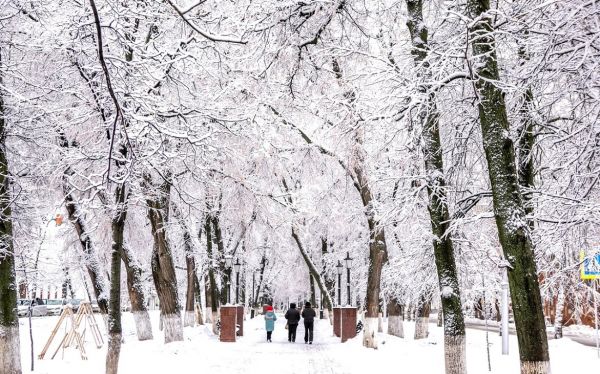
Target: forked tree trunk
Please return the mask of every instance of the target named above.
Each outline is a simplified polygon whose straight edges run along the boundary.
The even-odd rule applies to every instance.
[[[17,286],[15,272],[15,259],[14,254],[11,209],[10,204],[11,200],[10,191],[9,170],[6,151],[6,125],[3,87],[2,62],[2,51],[0,47],[0,372],[7,373],[21,374],[21,364],[19,330],[19,322],[17,312]]]
[[[423,126],[423,149],[425,164],[428,198],[428,208],[432,232],[434,237],[433,246],[439,286],[441,297],[441,313],[444,320],[444,338],[445,368],[447,374],[466,374],[466,348],[464,318],[461,305],[459,284],[452,239],[449,231],[450,217],[446,196],[446,182],[444,177],[443,154],[441,143],[439,127],[439,117],[434,92],[428,87],[423,87],[422,92],[426,99],[425,104],[420,113],[420,119]],[[406,0],[409,17],[407,24],[410,32],[413,49],[412,53],[417,69],[423,69],[423,75],[426,81],[430,79],[431,73],[428,61],[428,30],[423,19],[422,0]],[[427,301],[427,314],[429,314],[429,301]],[[417,320],[417,327],[421,321],[418,315]],[[416,329],[414,338],[418,338]],[[419,315],[423,313],[421,306]],[[424,333],[419,332],[423,338]],[[427,326],[422,329],[427,330]]]
[[[387,333],[390,335],[396,336],[404,339],[403,318],[403,308],[396,298],[392,297],[388,302],[387,306],[388,320],[388,326]]]
[[[154,243],[151,262],[152,266],[152,273],[155,286],[160,302],[161,313],[164,329],[164,338],[165,343],[183,340],[183,331],[177,287],[177,283],[172,256],[166,233],[166,228],[169,215],[170,191],[170,185],[166,182],[162,182],[158,190],[158,196],[151,198],[147,198],[148,214],[151,226]],[[146,175],[146,180],[150,186],[150,181],[151,177]]]
[[[67,168],[63,174],[63,190],[65,197],[65,206],[68,213],[69,220],[73,225],[75,229],[85,257],[85,264],[92,286],[93,291],[101,313],[105,315],[108,313],[108,306],[106,284],[97,256],[91,233],[88,229],[83,213],[76,202],[73,196],[70,188],[68,184],[68,178],[72,173],[71,169]]]
[[[431,305],[431,301],[429,296],[425,297],[422,297],[420,301],[417,305],[416,315],[415,322],[415,329],[414,338],[415,340],[428,338],[429,333],[428,329],[429,325],[429,320]]]
[[[144,293],[143,294],[142,277],[143,272],[140,266],[134,258],[130,248],[125,244],[122,249],[122,261],[126,270],[127,286],[131,307],[131,311],[133,315],[136,327],[137,336],[139,341],[149,340],[153,339],[152,327],[149,314],[147,310]]]
[[[124,231],[127,208],[128,193],[126,192],[126,188],[122,182],[121,184],[117,185],[115,193],[116,207],[112,220],[112,238],[110,295],[108,319],[108,343],[106,359],[106,374],[114,374],[118,373],[118,366],[120,354],[122,337],[121,316],[121,265],[124,240]]]
[[[517,174],[514,145],[510,135],[510,131],[503,91],[494,84],[499,80],[493,21],[491,20],[489,0],[467,0],[467,9],[469,16],[477,21],[472,23],[469,30],[474,59],[475,89],[479,101],[478,106],[483,138],[483,142],[492,189],[495,215],[500,241],[505,257],[511,265],[508,274],[514,317],[516,326],[522,374],[544,374],[550,372],[548,345],[541,297],[532,243]]]

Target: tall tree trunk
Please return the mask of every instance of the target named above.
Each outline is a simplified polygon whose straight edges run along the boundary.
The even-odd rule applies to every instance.
[[[64,275],[64,279],[61,288],[61,296],[64,300],[65,299],[69,297],[69,294],[73,299],[73,291],[71,279],[69,272],[69,268],[64,266],[63,271]]]
[[[15,272],[15,262],[12,231],[12,225],[9,171],[6,148],[6,138],[7,134],[6,123],[6,114],[4,105],[2,49],[0,47],[0,372],[21,374],[21,364],[19,330],[19,324],[17,312],[17,288]]]
[[[184,229],[184,235],[183,233],[186,261],[187,286],[186,295],[186,303],[184,321],[184,326],[194,326],[195,318],[194,309],[195,305],[196,283],[196,268],[194,256],[191,243],[191,237],[188,231]]]
[[[427,296],[422,296],[421,299],[417,305],[415,325],[415,329],[414,338],[415,340],[428,338],[429,333],[428,329],[429,325],[429,319],[431,307],[431,298],[428,294]]]
[[[316,301],[315,282],[314,278],[313,276],[309,274],[310,294],[310,302],[313,308],[317,308]]]
[[[403,307],[395,297],[391,297],[387,304],[388,322],[388,334],[402,338],[404,338],[403,319]]]
[[[474,58],[475,91],[479,99],[478,106],[484,145],[492,189],[495,215],[500,241],[504,254],[510,265],[508,275],[514,316],[517,332],[522,374],[544,374],[550,372],[548,345],[542,304],[534,255],[516,168],[514,145],[510,137],[510,130],[503,93],[495,84],[499,79],[493,24],[490,14],[489,0],[467,0],[467,10],[471,18],[476,20],[469,29]]]
[[[421,109],[420,118],[423,128],[422,134],[428,197],[428,208],[433,236],[433,246],[439,286],[441,297],[441,311],[444,321],[444,338],[445,368],[447,374],[466,374],[466,345],[464,319],[460,297],[460,291],[455,259],[453,244],[449,230],[450,222],[450,215],[447,202],[446,185],[444,176],[443,155],[439,127],[439,114],[437,109],[435,96],[429,87],[423,87],[422,92],[426,96],[425,106]],[[428,55],[428,30],[424,22],[422,8],[422,0],[406,0],[409,17],[407,24],[411,35],[412,47],[412,54],[417,68],[423,68],[425,80],[429,80],[431,73],[427,59]]]
[[[201,294],[201,289],[199,280],[196,271],[193,276],[193,280],[195,285],[194,293],[195,303],[195,320],[196,324],[200,325],[204,325],[203,315],[202,311]]]
[[[217,326],[218,316],[218,292],[214,273],[213,260],[213,253],[212,248],[213,242],[212,238],[211,221],[210,216],[207,215],[205,222],[205,229],[207,244],[208,268],[208,282],[207,284],[208,290],[206,299],[207,309],[210,304],[210,315],[214,333],[218,334]]]
[[[266,254],[263,253],[260,264],[261,264],[261,266],[259,272],[259,279],[256,290],[254,302],[255,307],[258,307],[259,295],[261,290],[267,263]]]
[[[220,292],[220,304],[224,305],[228,303],[228,294],[230,291],[231,273],[231,269],[226,269],[223,261],[218,262],[220,271],[221,279],[220,283],[221,287]],[[211,221],[213,228],[214,235],[213,238],[216,245],[218,254],[215,258],[224,258],[225,254],[225,250],[218,212],[211,217]]]
[[[108,306],[106,284],[97,256],[96,250],[92,238],[92,234],[88,229],[83,213],[74,198],[68,183],[68,178],[73,172],[68,168],[63,175],[63,189],[65,197],[65,205],[69,218],[75,229],[85,257],[85,264],[91,283],[93,291],[101,313],[108,314]]]
[[[115,193],[116,207],[112,220],[112,238],[110,295],[108,319],[108,344],[106,360],[106,374],[114,374],[118,373],[118,364],[120,355],[122,335],[121,318],[121,305],[120,301],[121,291],[121,261],[123,256],[124,236],[125,218],[126,220],[128,194],[124,182],[117,185]]]
[[[158,189],[158,195],[151,198],[147,198],[148,214],[151,225],[154,242],[152,257],[152,273],[155,286],[160,301],[161,315],[165,329],[164,333],[165,343],[183,340],[183,330],[180,312],[180,305],[178,296],[177,283],[172,256],[166,233],[166,228],[169,215],[170,191],[170,183],[163,181]],[[151,176],[145,175],[146,180],[151,187]]]
[[[195,312],[196,278],[196,268],[193,247],[190,232],[186,224],[183,216],[176,205],[173,203],[172,208],[174,217],[176,218],[183,232],[184,252],[186,263],[186,278],[187,282],[186,297],[186,303],[184,317],[184,326],[188,326],[193,327],[195,322]],[[201,230],[198,231],[198,240],[201,240]]]
[[[363,345],[368,348],[377,348],[378,344],[375,338],[375,333],[378,327],[378,316],[380,300],[381,280],[382,267],[387,260],[387,251],[385,235],[383,227],[378,227],[378,223],[375,218],[375,213],[373,210],[373,201],[371,192],[366,177],[358,165],[355,170],[360,187],[360,192],[364,208],[366,212],[370,238],[369,243],[369,268],[367,282],[365,323],[363,337]]]
[[[332,294],[335,286],[335,279],[329,277],[326,268],[324,260],[325,255],[329,252],[329,248],[330,244],[327,238],[321,238],[321,244],[322,244],[321,248],[322,258],[322,270],[321,274],[323,278],[325,284],[325,288],[330,295]],[[323,304],[323,308],[331,311],[332,309],[331,301],[323,298],[322,302]]]
[[[559,339],[563,337],[563,313],[565,302],[565,296],[564,287],[561,283],[559,286],[559,292],[557,298],[555,314],[554,329],[554,338]]]
[[[134,258],[130,248],[125,244],[122,249],[122,261],[125,267],[127,280],[127,286],[129,297],[131,304],[131,310],[135,321],[138,340],[141,341],[153,339],[152,327],[149,314],[147,310],[144,293],[143,294],[142,277],[143,272],[140,266]]]

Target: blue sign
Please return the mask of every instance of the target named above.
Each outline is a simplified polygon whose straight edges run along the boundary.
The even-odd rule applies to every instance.
[[[582,251],[581,256],[582,263],[581,264],[581,278],[589,280],[592,279],[600,279],[600,254],[596,254],[595,256],[591,257],[585,257]]]

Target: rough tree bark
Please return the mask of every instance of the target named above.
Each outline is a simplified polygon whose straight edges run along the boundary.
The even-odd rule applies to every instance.
[[[213,243],[212,237],[211,222],[210,216],[207,215],[205,222],[205,229],[207,244],[208,270],[208,282],[206,282],[206,286],[207,290],[206,295],[207,319],[210,315],[214,333],[218,334],[217,326],[218,316],[218,292],[216,284],[214,272],[212,247]],[[210,305],[210,311],[208,309]]]
[[[195,303],[196,285],[195,281],[196,269],[195,260],[192,248],[191,237],[188,230],[184,228],[184,235],[183,233],[186,261],[186,270],[187,280],[186,301],[184,321],[184,326],[194,326],[195,320],[195,316],[194,311]]]
[[[131,305],[131,309],[136,326],[137,337],[139,341],[149,340],[153,339],[152,327],[149,314],[147,310],[144,293],[143,294],[142,277],[143,271],[135,259],[131,250],[127,245],[124,245],[122,249],[122,261],[126,270],[127,288]]]
[[[559,292],[557,298],[555,315],[554,328],[554,338],[559,339],[563,337],[563,313],[565,301],[565,296],[564,287],[561,283],[559,286]]]
[[[388,302],[387,306],[388,320],[388,334],[402,338],[404,338],[403,319],[403,307],[396,298],[392,297]]]
[[[183,330],[180,312],[180,304],[178,296],[176,276],[171,252],[166,232],[166,228],[169,217],[170,189],[170,184],[166,181],[162,181],[155,194],[147,197],[146,201],[148,208],[148,214],[151,226],[154,243],[151,262],[153,279],[160,302],[161,316],[165,330],[164,335],[165,343],[183,340]],[[150,175],[144,175],[148,186],[152,186]]]
[[[429,325],[429,319],[431,307],[431,296],[421,296],[421,300],[418,302],[416,310],[415,329],[414,338],[415,340],[428,338],[429,333],[428,329]]]
[[[220,261],[218,264],[220,271],[221,277],[221,281],[220,283],[221,287],[219,295],[219,300],[221,305],[224,305],[228,303],[228,294],[230,291],[229,283],[231,282],[231,268],[226,270],[224,261]],[[215,258],[224,258],[225,254],[225,248],[220,224],[219,213],[217,212],[210,217],[213,228],[214,235],[213,238],[216,245],[218,254]]]
[[[428,208],[432,232],[434,237],[433,246],[441,299],[444,333],[445,368],[447,374],[461,374],[466,373],[466,348],[464,319],[460,297],[460,291],[455,259],[453,244],[449,230],[450,218],[446,195],[446,184],[444,176],[443,155],[439,127],[439,115],[436,104],[435,93],[428,87],[422,87],[421,91],[426,98],[424,107],[420,110],[420,119],[423,126],[423,149],[425,164],[428,198]],[[431,74],[428,61],[428,30],[423,19],[422,0],[406,0],[409,17],[407,23],[411,36],[413,58],[417,69],[423,69],[423,75],[427,81]]]
[[[517,173],[514,145],[510,135],[510,130],[503,92],[494,83],[500,80],[495,47],[494,28],[490,13],[490,0],[467,0],[467,12],[473,20],[469,30],[473,52],[473,66],[475,91],[479,100],[478,107],[482,131],[484,148],[488,165],[488,170],[492,188],[495,217],[501,245],[506,259],[510,265],[508,276],[513,310],[517,333],[522,374],[544,374],[550,372],[548,345],[538,278],[531,239]]]
[[[186,278],[187,282],[186,297],[186,302],[184,318],[184,326],[189,326],[193,327],[195,322],[195,312],[196,278],[196,268],[193,247],[190,232],[186,224],[183,216],[177,206],[178,205],[172,204],[173,215],[178,222],[183,232],[184,247],[184,251],[186,263]],[[201,240],[201,229],[198,233],[198,240]]]
[[[15,272],[15,262],[12,232],[12,226],[9,169],[6,150],[6,115],[4,103],[2,65],[2,48],[0,48],[0,372],[21,374],[21,364],[19,330],[19,324],[17,312],[17,288]]]
[[[110,294],[108,320],[108,344],[106,360],[106,374],[114,374],[118,373],[118,365],[120,353],[122,337],[121,316],[121,265],[124,242],[124,230],[127,211],[127,206],[128,194],[123,182],[117,185],[115,193],[116,207],[112,220],[112,238]]]

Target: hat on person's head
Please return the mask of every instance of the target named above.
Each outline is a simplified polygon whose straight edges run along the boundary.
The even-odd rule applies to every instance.
[[[266,307],[267,312],[268,311],[273,311],[273,307],[269,305]]]
[[[307,308],[310,308],[311,307],[311,303],[307,301],[305,304],[306,309]]]
[[[295,303],[291,303],[290,306],[290,308],[296,308],[296,304]]]

